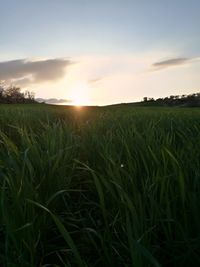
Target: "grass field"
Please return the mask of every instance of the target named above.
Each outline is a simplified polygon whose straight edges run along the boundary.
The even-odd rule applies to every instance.
[[[73,107],[38,105],[0,105],[0,266],[13,267],[59,266],[76,267],[109,267],[188,266],[200,266],[200,109],[131,107],[132,106],[77,108]]]

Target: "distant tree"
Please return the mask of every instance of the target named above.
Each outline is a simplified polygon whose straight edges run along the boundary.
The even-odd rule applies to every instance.
[[[3,97],[4,89],[0,84],[0,101]]]
[[[143,102],[154,101],[154,98],[144,97],[143,98]]]
[[[175,99],[179,99],[179,95],[175,95],[174,98]]]
[[[33,92],[29,92],[31,91],[26,90],[24,94],[25,98],[29,100],[30,102],[35,101],[35,93]]]
[[[13,86],[6,88],[4,91],[4,95],[8,102],[11,103],[23,103],[24,98],[24,94],[22,93],[20,88],[18,87]]]
[[[5,88],[4,81],[0,81],[0,103],[5,102],[3,101],[4,99],[4,90]]]
[[[155,103],[160,105],[167,106],[183,106],[200,107],[200,94],[199,92],[197,93],[187,95],[183,94],[184,95],[171,95],[168,97],[163,98],[159,98],[155,100],[152,98],[143,97],[143,102],[148,102],[146,103],[150,105],[152,104],[154,105]]]
[[[34,92],[31,92],[27,90],[25,93],[21,91],[21,88],[11,85],[10,86],[6,85],[4,81],[0,81],[0,103],[36,103],[35,99],[35,95]]]
[[[154,98],[150,98],[147,100],[153,102],[154,100]]]

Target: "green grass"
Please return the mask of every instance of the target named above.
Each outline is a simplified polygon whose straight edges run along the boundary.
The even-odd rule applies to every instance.
[[[175,266],[200,266],[200,120],[200,109],[123,107],[94,107],[78,109],[70,107],[39,105],[0,105],[0,266],[13,267],[59,266],[100,267],[122,267]]]

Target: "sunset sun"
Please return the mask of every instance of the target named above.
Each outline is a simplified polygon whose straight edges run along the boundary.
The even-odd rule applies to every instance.
[[[71,104],[75,106],[81,106],[88,105],[89,103],[89,89],[90,89],[86,82],[79,82],[72,86],[72,87],[70,91],[70,95],[69,97],[71,100]]]

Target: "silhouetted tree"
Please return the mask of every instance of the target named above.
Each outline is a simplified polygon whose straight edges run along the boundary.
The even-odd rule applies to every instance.
[[[13,86],[6,86],[4,82],[2,81],[0,81],[0,103],[37,103],[35,100],[35,95],[34,93],[27,90],[25,93],[21,92],[21,90],[19,87]]]
[[[144,97],[143,99],[143,103],[144,101],[146,106],[146,104],[153,105],[170,106],[195,106],[200,106],[200,93],[193,93],[195,94],[184,95],[186,94],[180,95],[171,95],[168,97],[163,98],[159,98],[155,100],[152,98]]]
[[[28,99],[30,101],[34,101],[35,97],[35,93],[33,92],[29,92],[31,91],[26,90],[24,94],[26,99]]]
[[[18,87],[13,86],[6,88],[4,91],[5,98],[6,98],[9,103],[23,103],[24,98],[24,94],[22,92],[21,94],[21,89]]]

